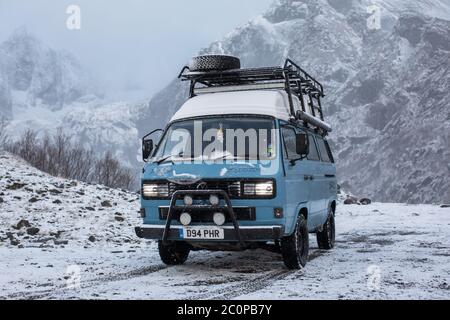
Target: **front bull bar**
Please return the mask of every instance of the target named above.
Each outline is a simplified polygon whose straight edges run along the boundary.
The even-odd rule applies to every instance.
[[[225,208],[233,224],[235,232],[241,248],[244,247],[244,244],[237,219],[235,214],[229,197],[227,193],[223,190],[178,190],[173,193],[170,204],[162,239],[163,244],[167,245],[168,243],[167,239],[169,235],[172,217],[176,209],[182,209],[188,207],[194,208],[195,210],[195,205],[190,206],[186,205],[182,206],[177,206],[176,203],[177,200],[181,199],[182,196],[189,195],[202,195],[200,196],[208,195],[214,195],[221,196],[225,202],[225,207],[220,208]],[[207,207],[216,208],[220,205],[215,206],[213,205],[203,205],[201,207]]]

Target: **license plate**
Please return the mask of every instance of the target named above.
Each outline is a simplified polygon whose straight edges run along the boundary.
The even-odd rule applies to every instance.
[[[217,227],[211,226],[213,227],[183,227],[180,231],[180,237],[184,239],[224,239],[224,229]]]

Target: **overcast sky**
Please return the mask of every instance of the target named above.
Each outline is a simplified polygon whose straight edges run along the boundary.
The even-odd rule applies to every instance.
[[[271,0],[162,0],[158,1],[140,0],[71,0],[0,0],[0,41],[5,40],[16,28],[24,26],[52,48],[68,50],[76,56],[82,64],[104,83],[118,91],[124,88],[141,87],[139,97],[150,96],[174,78],[181,67],[190,57],[203,47],[263,12],[270,6]],[[66,10],[69,5],[78,5],[81,10],[81,30],[67,30],[66,23],[68,16]]]

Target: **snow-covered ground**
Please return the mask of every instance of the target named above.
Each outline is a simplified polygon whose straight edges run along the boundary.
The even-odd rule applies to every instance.
[[[6,153],[0,153],[0,268],[0,299],[7,299],[211,299],[382,299],[450,299],[450,208],[442,208],[438,205],[414,205],[375,203],[368,205],[339,205],[336,216],[337,232],[336,248],[331,251],[318,250],[314,234],[310,236],[310,260],[305,269],[291,272],[285,268],[279,255],[259,250],[240,252],[192,252],[185,265],[168,267],[161,263],[155,243],[135,238],[132,227],[139,222],[137,194],[51,177],[29,166],[26,162]],[[17,229],[17,223],[24,218],[30,223],[21,222],[23,228]]]

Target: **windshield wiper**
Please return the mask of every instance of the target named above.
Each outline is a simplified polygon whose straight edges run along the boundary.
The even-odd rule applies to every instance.
[[[168,155],[168,156],[158,159],[152,162],[157,164],[158,164],[158,165],[167,160],[173,157],[172,155]],[[174,164],[174,163],[171,159],[172,164]]]
[[[225,154],[218,157],[210,159],[210,160],[214,161],[221,160],[245,160],[248,158],[244,157],[235,156],[231,154]]]

